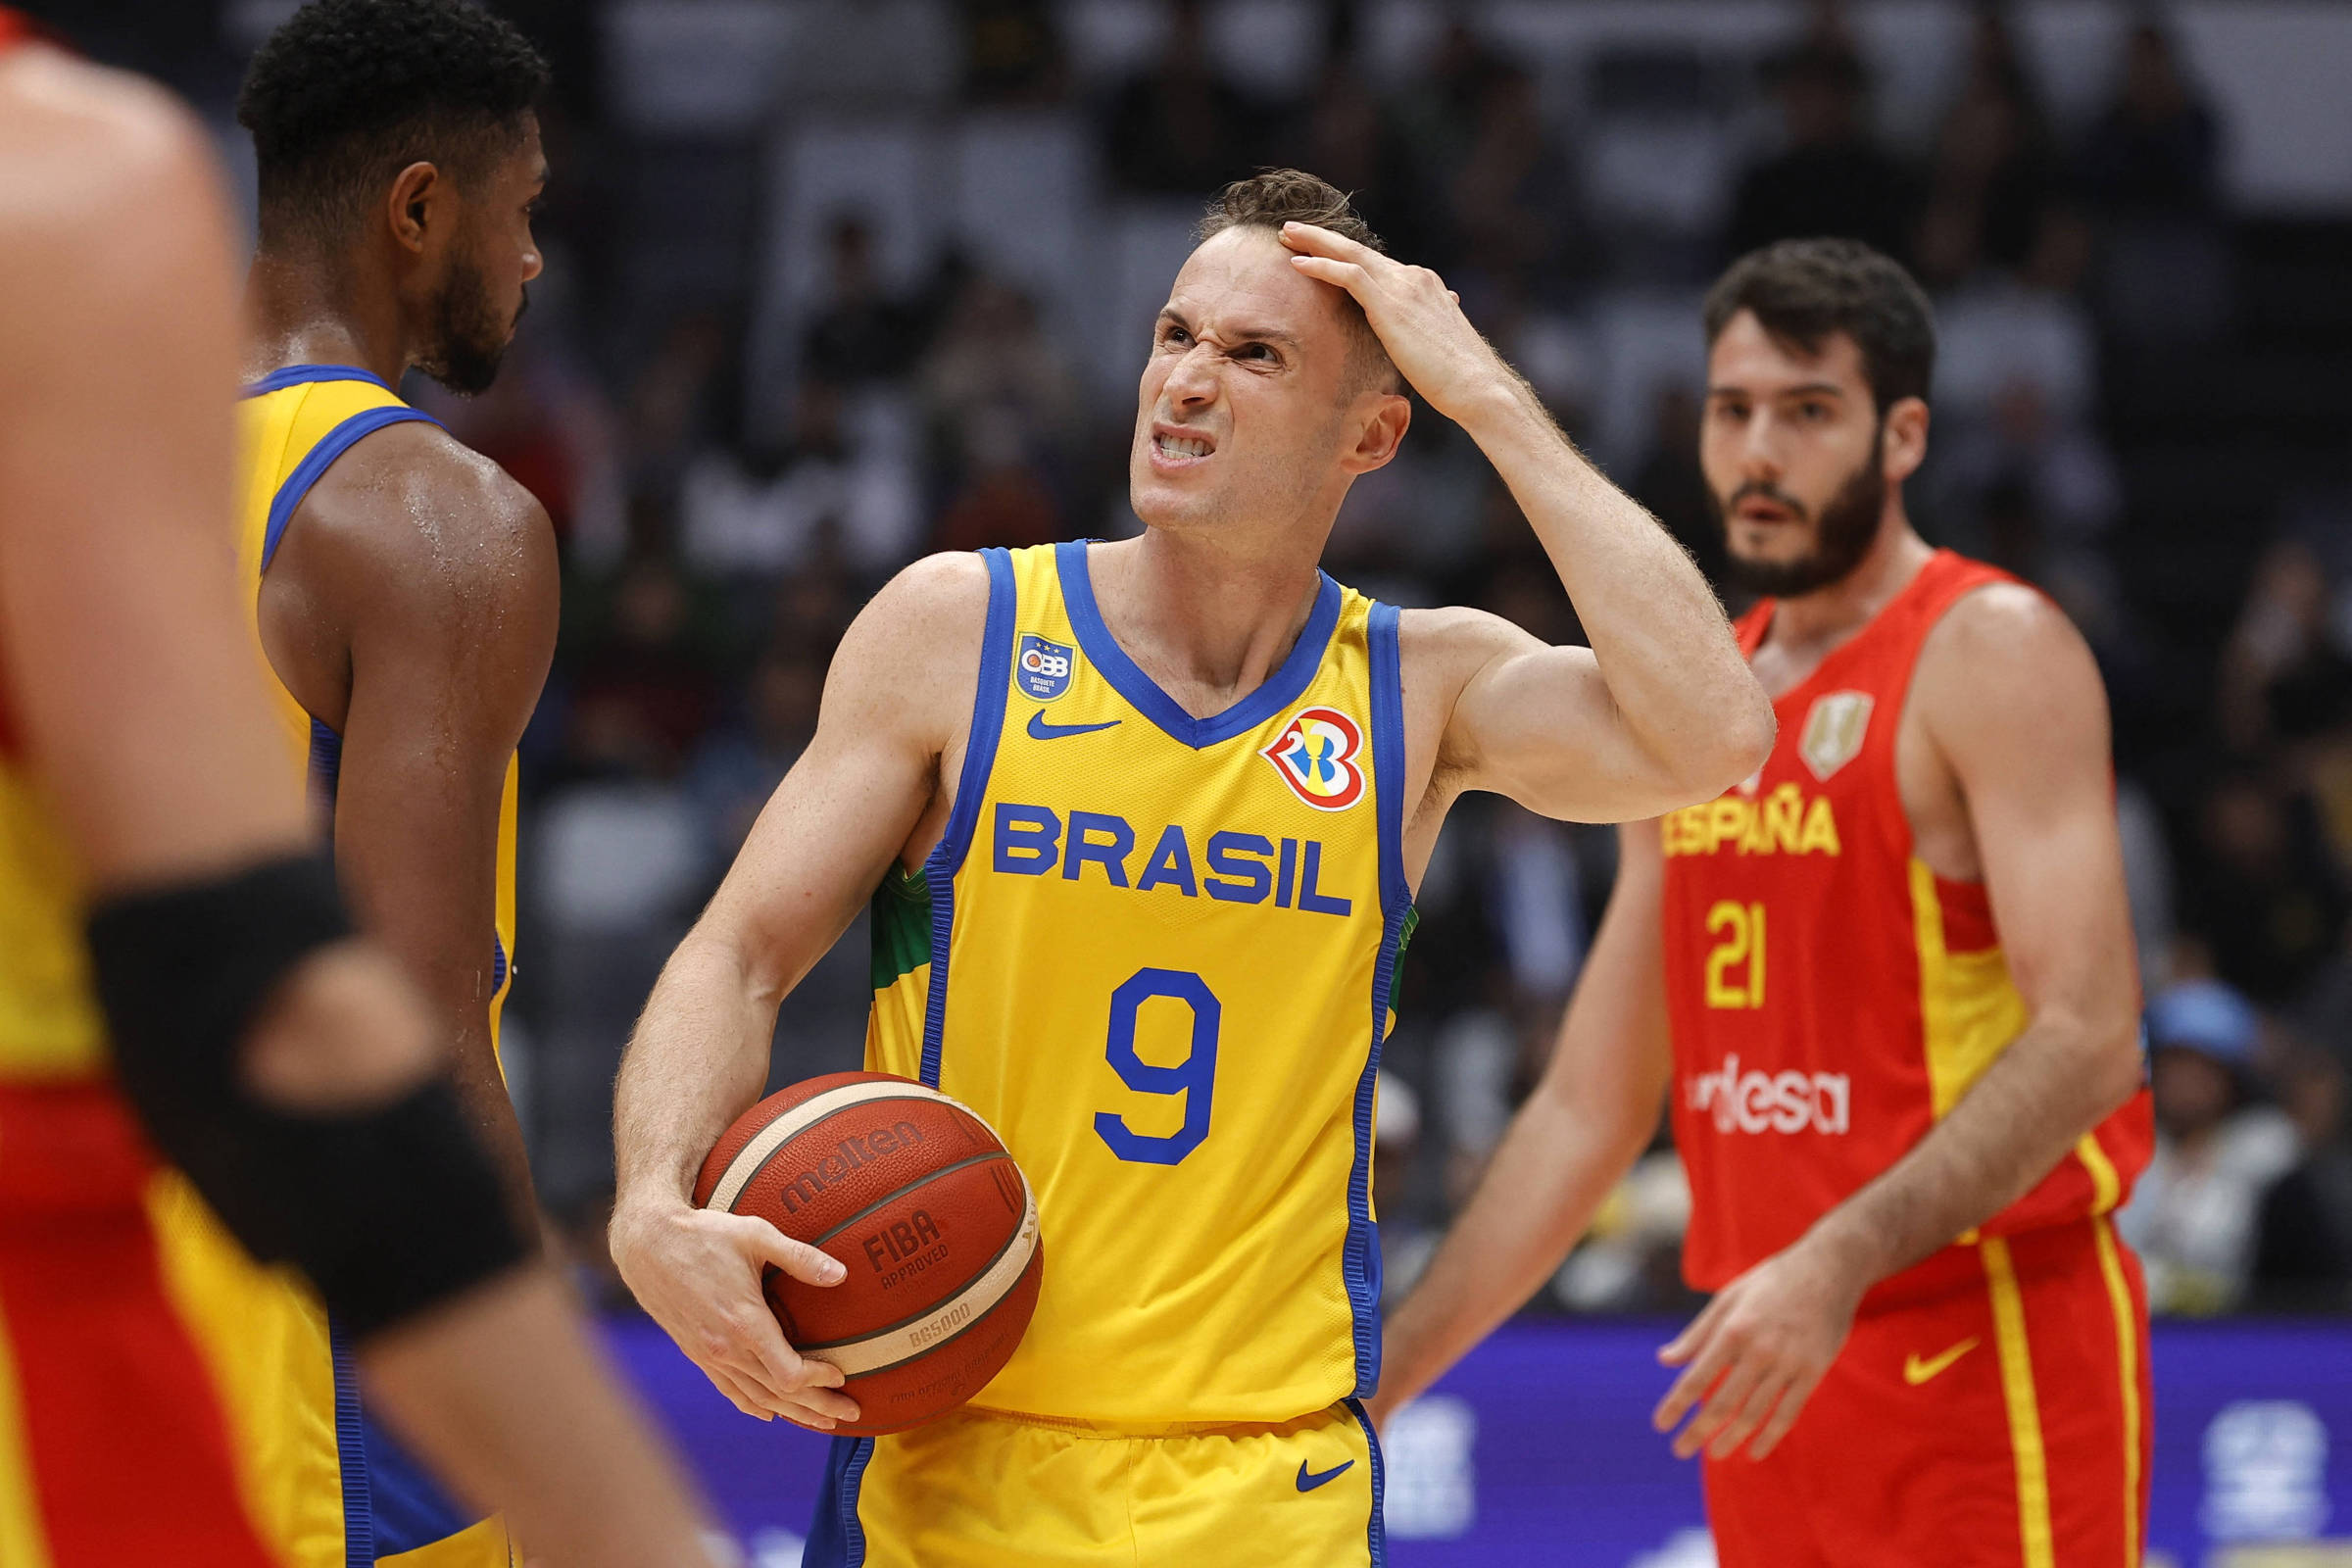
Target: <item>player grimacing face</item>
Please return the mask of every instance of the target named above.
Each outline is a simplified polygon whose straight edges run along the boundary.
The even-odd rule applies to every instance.
[[[430,303],[434,330],[429,351],[419,368],[454,393],[476,394],[491,386],[528,302],[526,285],[542,270],[542,259],[531,230],[531,219],[548,174],[536,119],[532,116],[521,138],[466,190],[462,221]]]
[[[1140,384],[1138,416],[1130,458],[1131,503],[1139,518],[1154,528],[1179,529],[1242,522],[1283,525],[1305,516],[1327,523],[1354,476],[1386,465],[1404,431],[1403,399],[1374,387],[1350,390],[1354,331],[1337,290],[1300,273],[1271,231],[1236,226],[1201,242],[1181,270],[1157,321]]]
[[[1730,573],[1752,592],[1791,598],[1831,585],[1852,572],[1878,538],[1889,495],[1924,458],[1928,411],[1923,401],[1907,397],[1879,412],[1856,342],[1842,331],[1829,335],[1816,355],[1774,339],[1751,313],[1741,311],[1729,321],[1710,350],[1707,403],[1701,425],[1701,463],[1710,504],[1724,527]]]

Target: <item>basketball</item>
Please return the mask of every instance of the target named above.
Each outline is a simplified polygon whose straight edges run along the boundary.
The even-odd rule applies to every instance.
[[[840,1367],[862,1418],[836,1431],[875,1436],[917,1426],[968,1400],[1004,1366],[1019,1343],[1035,1307],[1043,1265],[1037,1207],[1028,1182],[993,1131],[967,1107],[914,1081],[886,1074],[847,1072],[815,1077],[767,1097],[738,1118],[705,1159],[694,1191],[697,1204],[767,1219],[787,1235],[817,1247],[844,1264],[848,1276],[837,1286],[817,1288],[768,1268],[764,1291],[789,1342],[803,1354]]]

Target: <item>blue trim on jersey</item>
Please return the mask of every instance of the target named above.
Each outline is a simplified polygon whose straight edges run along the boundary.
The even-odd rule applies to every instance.
[[[936,1089],[940,1078],[955,903],[954,879],[967,857],[1000,740],[1012,669],[1012,645],[1017,607],[1017,586],[1008,552],[993,547],[979,552],[989,573],[989,594],[975,698],[965,755],[948,823],[941,840],[925,860],[924,873],[931,904],[930,970],[919,1081]]]
[[[1377,1431],[1359,1400],[1349,1396],[1344,1402],[1364,1432],[1369,1448],[1372,1485],[1372,1506],[1367,1531],[1369,1568],[1385,1568],[1385,1462]]]
[[[1378,603],[1371,608],[1367,629],[1373,777],[1376,795],[1383,927],[1372,991],[1370,1046],[1355,1096],[1353,1114],[1354,1154],[1348,1187],[1348,1231],[1342,1263],[1351,1310],[1356,1367],[1355,1396],[1368,1396],[1377,1389],[1381,1366],[1380,1316],[1383,1271],[1379,1238],[1370,1203],[1377,1071],[1387,1029],[1394,973],[1412,901],[1402,855],[1403,729],[1396,607]]]
[[[1301,696],[1319,669],[1340,616],[1343,593],[1337,581],[1318,571],[1318,594],[1309,617],[1285,662],[1257,689],[1222,712],[1205,719],[1195,718],[1171,699],[1119,647],[1102,620],[1092,588],[1086,541],[1055,545],[1056,565],[1067,615],[1087,656],[1127,702],[1176,741],[1198,750],[1254,729]]]
[[[311,742],[308,766],[309,788],[315,810],[323,821],[331,822],[339,785],[339,769],[342,745],[341,737],[323,721],[313,716],[311,723]]]
[[[501,937],[494,928],[493,937],[493,987],[491,995],[494,1000],[504,991],[511,973],[508,956]]]
[[[857,1509],[863,1474],[875,1448],[873,1438],[835,1437],[830,1445],[824,1477],[802,1558],[803,1568],[861,1568],[866,1556],[866,1542]]]
[[[395,1436],[362,1406],[361,1420],[364,1426],[370,1535],[375,1555],[364,1560],[370,1568],[379,1559],[432,1545],[470,1529],[484,1517],[455,1500],[419,1460],[402,1446]]]
[[[368,370],[358,367],[330,364],[311,364],[286,367],[269,373],[259,380],[244,386],[240,396],[250,399],[303,383],[355,380],[369,383],[397,396],[397,390]]]
[[[328,1326],[334,1405],[334,1421],[340,1473],[347,1568],[373,1568],[376,1558],[365,1425],[361,1409],[356,1368],[350,1346],[340,1328],[330,1321]]]
[[[330,466],[362,438],[389,425],[405,422],[425,422],[439,427],[439,421],[426,413],[404,405],[391,405],[363,410],[337,424],[307,453],[273,495],[268,515],[261,561],[262,571],[267,571],[295,510]],[[350,379],[340,375],[331,377],[318,376],[307,379]]]

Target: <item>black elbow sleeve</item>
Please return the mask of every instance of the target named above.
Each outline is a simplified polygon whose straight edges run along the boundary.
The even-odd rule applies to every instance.
[[[161,1150],[185,1172],[231,1232],[258,1259],[292,1262],[309,1276],[340,1325],[360,1338],[437,1303],[520,1261],[529,1251],[488,1155],[464,1123],[453,1088],[441,1077],[403,1092],[389,1102],[330,1113],[298,1113],[269,1104],[246,1088],[238,1064],[246,1035],[280,982],[307,956],[354,934],[323,855],[279,858],[215,878],[112,897],[95,906],[87,926],[98,995],[109,1022],[121,1083]]]

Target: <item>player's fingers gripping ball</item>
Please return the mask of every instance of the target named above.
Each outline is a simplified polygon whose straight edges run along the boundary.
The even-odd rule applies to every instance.
[[[851,1435],[884,1434],[919,1425],[966,1401],[994,1377],[1016,1348],[1035,1307],[1043,1264],[1037,1204],[1026,1179],[992,1130],[969,1109],[920,1083],[889,1075],[858,1072],[826,1075],[792,1086],[757,1103],[731,1126],[705,1159],[694,1191],[697,1204],[762,1218],[841,1261],[848,1275],[837,1287],[811,1287],[772,1267],[765,1271],[764,1291],[788,1341],[802,1355],[839,1366],[862,1419],[834,1429]]]

